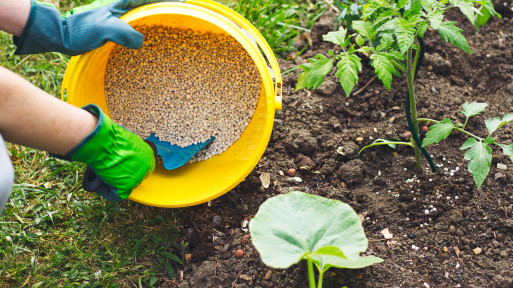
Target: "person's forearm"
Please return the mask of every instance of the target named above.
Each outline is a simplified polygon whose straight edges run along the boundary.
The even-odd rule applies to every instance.
[[[0,132],[6,141],[43,150],[63,156],[84,139],[95,127],[97,123],[97,118],[88,112],[61,101],[36,87],[14,73],[0,66]]]
[[[19,37],[22,33],[26,23],[29,17],[31,6],[31,0],[0,0],[0,29],[13,35]]]

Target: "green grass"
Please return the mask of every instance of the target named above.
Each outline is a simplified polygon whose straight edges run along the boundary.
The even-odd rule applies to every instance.
[[[302,33],[310,30],[318,19],[325,11],[325,5],[323,1],[319,1],[315,4],[311,4],[311,2],[302,0],[298,1],[280,0],[242,0],[238,1],[227,1],[227,5],[231,7],[254,25],[261,33],[267,41],[277,56],[284,57],[290,52],[298,50],[294,46],[294,42]]]
[[[157,287],[165,281],[175,276],[175,267],[182,261],[176,256],[186,243],[180,244],[182,237],[179,231],[180,210],[151,207],[130,201],[115,203],[106,201],[94,193],[85,192],[80,188],[84,164],[64,161],[51,157],[45,152],[12,144],[6,144],[15,170],[15,185],[8,203],[0,220],[0,287]],[[270,1],[241,1],[237,7],[251,22],[255,23],[277,53],[286,53],[295,49],[290,45],[300,33],[311,26],[321,8],[280,0]],[[10,69],[50,94],[59,97],[61,83],[70,57],[55,53],[25,56],[16,56],[10,35],[0,32],[0,65]],[[61,0],[61,10],[66,11],[71,8],[92,2],[92,0],[83,1]]]

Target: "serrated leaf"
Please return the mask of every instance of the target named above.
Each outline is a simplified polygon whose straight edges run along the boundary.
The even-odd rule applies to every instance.
[[[485,143],[491,145],[495,143],[495,139],[492,137],[489,136],[487,137],[482,141]]]
[[[407,5],[408,4],[410,0],[399,0],[397,3],[397,8],[400,9]]]
[[[337,70],[336,75],[339,79],[339,81],[347,97],[349,96],[354,86],[358,80],[358,72],[362,70],[361,59],[357,55],[353,54],[347,55],[342,55],[337,65]]]
[[[394,31],[397,27],[399,24],[399,20],[398,18],[394,18],[385,22],[376,29],[376,31],[380,32],[383,31],[390,31],[390,30]]]
[[[411,24],[405,21],[399,21],[399,25],[396,29],[397,33],[397,40],[401,53],[406,53],[410,47],[411,47],[414,42],[416,29],[413,27],[409,25]]]
[[[468,170],[473,176],[474,181],[479,189],[482,184],[490,171],[492,156],[492,151],[491,147],[487,144],[482,142],[477,142],[471,146],[469,150],[465,154],[463,159],[470,160],[468,166]]]
[[[422,38],[424,37],[425,33],[427,30],[429,26],[429,25],[428,21],[420,22],[417,28],[419,32],[418,31],[418,36]]]
[[[460,148],[460,150],[464,150],[469,148],[476,144],[478,141],[477,139],[473,138],[469,138],[469,140],[468,138]]]
[[[431,126],[426,134],[426,136],[422,142],[422,147],[425,147],[434,143],[438,143],[449,136],[454,127],[454,126],[451,120],[447,118],[446,118],[441,121]]]
[[[336,45],[339,45],[343,47],[348,46],[344,44],[346,40],[347,30],[343,27],[341,26],[338,31],[330,32],[325,35],[323,35],[323,39],[324,41],[328,41]]]
[[[485,125],[490,135],[498,129],[501,125],[502,121],[500,117],[498,117],[494,118],[485,120]]]
[[[491,134],[504,125],[511,121],[513,121],[513,112],[512,114],[508,114],[504,116],[504,118],[497,117],[495,118],[489,119],[485,121],[485,125],[488,131],[489,131],[489,135]]]
[[[463,30],[455,26],[456,22],[446,21],[441,23],[437,29],[436,29],[444,40],[458,47],[467,53],[471,53],[469,47],[465,37],[461,33]]]
[[[375,72],[388,90],[391,90],[392,74],[396,72],[395,68],[393,64],[390,59],[384,55],[378,53],[374,53],[376,54],[371,54],[370,58],[372,61],[370,66],[374,67]]]
[[[486,7],[486,8],[491,15],[500,18],[502,18],[500,14],[496,12],[495,7],[494,9],[494,5],[492,1],[493,0],[485,0],[483,6]]]
[[[357,21],[353,21],[353,26],[352,28],[364,37],[365,37],[370,40],[372,40],[376,34],[376,32],[372,23],[368,21],[363,21],[359,20]]]
[[[467,118],[477,115],[484,111],[488,105],[489,104],[484,103],[480,103],[476,102],[469,103],[466,101],[462,106],[463,111],[461,111]]]
[[[432,28],[436,30],[439,28],[443,20],[444,14],[443,16],[443,11],[437,10],[434,12],[428,13],[427,18],[429,21]]]
[[[361,48],[355,50],[356,52],[363,53],[368,53],[372,52],[372,49],[370,47],[366,46],[364,46],[360,47]]]
[[[410,8],[408,11],[410,14],[411,15],[418,15],[420,12],[422,8],[421,0],[412,0]]]
[[[475,25],[476,15],[477,10],[474,8],[474,4],[473,2],[469,2],[462,0],[452,0],[451,3],[460,9],[460,10],[469,20],[472,24],[473,25]]]
[[[355,41],[358,46],[362,46],[365,42],[365,39],[360,35],[362,34],[358,34],[355,39]]]
[[[303,88],[310,89],[317,89],[321,85],[324,80],[325,76],[330,72],[333,67],[333,63],[331,59],[329,59],[323,55],[319,54],[315,56],[315,59],[308,59],[309,63],[303,64],[298,67],[305,71],[301,73],[298,78],[298,83],[296,87],[296,91]]]
[[[393,11],[391,10],[387,10],[389,11],[384,11],[379,14],[378,14],[377,18],[373,21],[375,27],[379,27],[383,24],[380,23],[383,23],[393,18]]]
[[[491,14],[486,7],[487,6],[482,6],[477,16],[476,17],[475,26],[478,27],[485,25],[487,23],[491,16]]]
[[[394,43],[395,41],[392,35],[390,34],[382,34],[381,36],[380,34],[381,40],[381,42],[385,44],[385,48],[391,47]]]
[[[508,145],[502,144],[498,144],[501,148],[502,146],[503,152],[504,154],[510,157],[511,161],[513,161],[513,143]]]
[[[380,8],[381,6],[378,2],[374,1],[370,1],[365,5],[363,7],[363,12],[362,19],[366,19],[373,14],[376,10]]]
[[[383,52],[380,54],[385,55],[390,59],[395,59],[401,61],[405,60],[404,59],[404,55],[402,54],[398,51],[392,51],[394,50],[387,52]]]

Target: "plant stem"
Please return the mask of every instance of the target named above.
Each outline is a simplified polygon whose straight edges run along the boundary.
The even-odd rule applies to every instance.
[[[317,288],[322,288],[323,282],[323,271],[322,273],[319,269],[319,277],[318,281]]]
[[[309,257],[308,256],[307,261],[308,270],[309,286],[311,288],[316,288],[315,283],[315,277],[313,267],[313,263],[311,258]]]
[[[465,134],[476,139],[480,141],[484,141],[484,138],[482,138],[467,131],[462,128],[460,128],[456,126],[454,126],[453,129],[460,132]],[[439,123],[440,121],[432,119],[426,118],[419,118],[418,117],[417,122],[428,122]]]
[[[410,108],[412,121],[414,125],[413,126],[414,131],[418,136],[417,114],[416,103],[414,91],[414,77],[415,71],[412,64],[412,47],[409,47],[407,54],[407,71],[406,73],[408,85],[408,92],[410,100]],[[414,142],[415,157],[416,163],[416,167],[419,171],[422,169],[421,164],[421,154],[420,147]]]

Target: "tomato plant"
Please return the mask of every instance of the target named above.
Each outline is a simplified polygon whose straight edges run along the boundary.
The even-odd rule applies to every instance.
[[[470,49],[461,29],[456,26],[456,22],[444,20],[444,12],[452,8],[458,8],[476,28],[486,23],[490,16],[501,16],[495,11],[491,0],[370,0],[363,7],[361,19],[352,21],[353,33],[342,27],[323,36],[323,39],[341,47],[341,52],[336,55],[333,50],[328,51],[328,55],[318,54],[308,62],[299,66],[303,71],[299,76],[296,91],[300,89],[317,89],[336,64],[336,75],[345,93],[348,98],[359,79],[359,73],[362,69],[361,56],[369,57],[374,72],[388,90],[390,90],[393,78],[402,74],[406,76],[408,91],[406,99],[406,112],[409,126],[414,140],[409,143],[394,143],[381,140],[372,144],[405,144],[414,147],[417,168],[421,170],[421,152],[427,158],[433,170],[436,169],[429,154],[424,147],[430,144],[423,143],[419,138],[418,120],[414,81],[424,55],[424,46],[423,37],[428,29],[436,30],[442,39],[470,54]],[[474,176],[477,186],[481,186],[481,180],[487,159],[475,160],[482,156],[478,152],[488,151],[491,139],[473,138],[466,148],[471,148],[464,158],[470,160],[469,170]],[[434,127],[435,131],[426,133],[431,140],[446,120],[443,120]],[[494,120],[486,123],[502,123],[509,119],[505,115],[504,119]],[[510,151],[510,147],[503,151]]]

